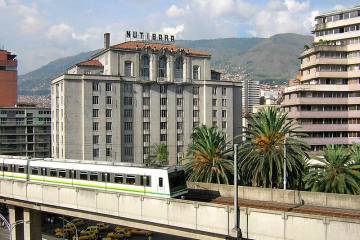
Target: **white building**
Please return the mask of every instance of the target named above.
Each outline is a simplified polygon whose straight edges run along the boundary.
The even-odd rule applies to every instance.
[[[210,65],[210,54],[205,52],[177,47],[176,45],[155,42],[135,41],[125,42],[110,47],[110,36],[105,33],[105,44],[104,49],[95,55],[91,60],[80,63],[70,68],[68,72],[52,81],[52,138],[53,142],[52,153],[54,158],[90,159],[99,160],[133,162],[142,163],[149,155],[151,146],[155,144],[164,143],[168,146],[170,164],[176,164],[183,155],[190,141],[193,127],[203,124],[217,126],[225,132],[230,140],[241,132],[241,114],[242,110],[241,83],[225,81],[220,81],[219,75],[214,73],[212,79]]]

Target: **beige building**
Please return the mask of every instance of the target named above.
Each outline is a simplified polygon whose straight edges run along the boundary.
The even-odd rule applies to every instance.
[[[176,164],[185,152],[187,146],[190,142],[193,127],[202,124],[217,126],[225,132],[230,141],[241,132],[241,113],[242,107],[241,84],[236,82],[220,81],[219,73],[210,70],[210,54],[202,51],[177,47],[177,45],[153,42],[132,41],[110,46],[110,36],[105,34],[105,44],[104,49],[94,56],[91,60],[80,63],[72,67],[63,75],[52,81],[52,137],[53,142],[52,149],[53,157],[58,158],[88,159],[99,160],[133,162],[141,163],[149,157],[151,147],[155,144],[165,143],[168,147],[170,164]]]
[[[313,32],[315,36],[313,46],[306,50],[300,55],[301,65],[299,80],[294,82],[292,86],[287,87],[284,92],[285,96],[283,106],[289,113],[290,117],[298,120],[301,125],[302,131],[308,134],[306,140],[315,151],[323,149],[326,145],[333,144],[350,144],[354,142],[360,143],[360,22],[360,5],[356,7],[327,13],[319,15],[315,19],[317,23]]]

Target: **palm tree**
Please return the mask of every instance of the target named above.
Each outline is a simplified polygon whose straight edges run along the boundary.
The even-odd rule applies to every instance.
[[[228,184],[232,183],[233,169],[232,149],[229,145],[223,132],[214,127],[208,127],[204,125],[194,128],[192,136],[192,142],[188,148],[185,167],[186,174],[189,181],[197,182],[222,183]]]
[[[360,194],[360,176],[357,170],[359,166],[356,164],[352,158],[351,149],[349,152],[346,148],[339,146],[330,146],[325,149],[323,157],[318,159],[319,163],[310,166],[309,172],[305,178],[306,186],[305,186],[307,190],[315,191],[336,193],[347,194]]]
[[[168,159],[169,153],[167,149],[167,145],[163,143],[159,144],[154,144],[151,148],[150,158],[146,161],[147,164],[152,165],[158,165],[163,166],[168,164]]]
[[[286,143],[286,156],[287,175],[288,183],[290,187],[297,188],[301,185],[304,171],[306,164],[308,145],[298,138],[304,135],[297,132],[297,126],[295,121],[288,118],[286,113],[281,113],[278,107],[266,107],[259,112],[250,116],[248,126],[245,130],[245,139],[239,151],[240,164],[239,165],[243,181],[253,186],[272,187],[282,187],[284,152],[285,141]]]

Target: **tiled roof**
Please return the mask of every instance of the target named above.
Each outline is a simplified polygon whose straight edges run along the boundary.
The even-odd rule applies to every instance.
[[[86,60],[88,61],[84,61],[76,64],[76,66],[87,66],[96,67],[100,67],[102,68],[103,66],[100,61],[96,60]]]
[[[211,57],[210,53],[203,51],[196,50],[188,48],[183,48],[173,44],[155,43],[139,41],[129,41],[127,42],[122,43],[112,46],[111,48],[117,49],[134,50],[139,50],[145,48],[149,48],[156,51],[157,50],[166,49],[169,51],[175,52],[179,51],[183,51],[187,54],[195,56]]]

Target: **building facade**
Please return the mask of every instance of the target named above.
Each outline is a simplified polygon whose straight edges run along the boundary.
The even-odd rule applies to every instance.
[[[14,107],[12,108],[0,108],[0,155],[11,155],[37,157],[51,157],[51,113],[50,108],[24,107]]]
[[[105,48],[90,60],[78,64],[69,69],[67,73],[57,78],[52,81],[52,153],[54,158],[70,158],[75,159],[116,161],[144,163],[150,156],[152,145],[163,143],[167,145],[169,153],[169,164],[177,164],[183,156],[190,141],[193,127],[203,124],[210,126],[216,126],[223,130],[230,140],[241,132],[241,113],[242,109],[241,84],[227,81],[221,81],[217,72],[211,74],[210,63],[210,57],[208,53],[190,49],[184,49],[172,44],[149,42],[133,41],[110,46],[109,41],[109,35],[105,35]]]
[[[17,63],[16,56],[5,50],[0,50],[0,107],[14,107],[17,102]]]
[[[297,120],[301,126],[301,131],[307,134],[306,140],[311,146],[313,151],[317,151],[323,149],[326,145],[333,144],[343,145],[360,142],[360,22],[360,6],[357,7],[331,12],[319,15],[315,19],[317,23],[313,32],[315,36],[313,46],[311,46],[300,55],[301,64],[300,75],[296,81],[290,86],[285,89],[284,96],[283,106],[289,113],[289,117]]]
[[[257,81],[246,75],[242,80],[243,92],[243,115],[245,116],[254,112],[256,108],[260,105],[260,86],[259,81]]]

